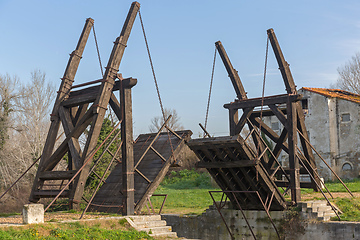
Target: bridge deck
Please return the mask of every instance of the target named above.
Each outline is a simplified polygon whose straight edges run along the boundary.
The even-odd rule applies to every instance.
[[[251,210],[264,210],[263,204],[257,195],[252,191],[257,191],[263,202],[268,204],[272,200],[271,205],[269,210],[284,210],[286,207],[286,202],[267,170],[260,161],[256,161],[256,156],[254,152],[244,141],[240,136],[233,136],[231,137],[223,137],[195,139],[189,141],[188,146],[193,150],[200,160],[198,167],[206,168],[211,175],[223,191],[241,191],[234,194],[242,209]],[[234,207],[237,206],[236,200],[231,193],[226,193]]]
[[[176,134],[182,139],[180,139],[172,133],[161,133],[155,141],[150,149],[137,167],[134,174],[134,180],[135,192],[134,196],[136,207],[135,205],[135,210],[140,210],[144,206],[146,197],[149,195],[151,196],[163,179],[171,166],[174,163],[173,152],[176,157],[184,146],[184,141],[189,140],[192,134],[191,130],[186,130],[182,131],[176,131]],[[121,189],[122,183],[122,164],[117,164],[97,193],[90,208],[90,211],[121,213],[120,208],[123,202]],[[135,166],[156,136],[156,133],[152,134],[143,134],[138,137],[134,145],[134,160]],[[166,161],[165,163],[157,153],[159,153]],[[169,134],[170,136],[172,148],[170,147],[169,138]]]

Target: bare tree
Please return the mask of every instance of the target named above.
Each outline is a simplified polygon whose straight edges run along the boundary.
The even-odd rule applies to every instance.
[[[180,118],[177,113],[175,109],[170,109],[166,108],[164,109],[165,119],[167,119],[170,115],[172,116],[167,125],[170,128],[173,130],[183,130],[183,127],[181,123],[180,122]],[[150,132],[155,132],[159,131],[159,130],[164,123],[164,117],[162,116],[157,116],[151,119],[151,124],[149,127]]]
[[[7,74],[4,76],[0,76],[0,150],[2,150],[4,145],[6,141],[9,137],[8,135],[8,131],[12,126],[13,121],[11,121],[11,113],[14,112],[16,99],[21,95],[18,93],[17,89],[19,82],[16,76],[12,78]]]
[[[360,53],[356,53],[344,66],[338,68],[339,77],[336,85],[341,89],[359,94],[360,94]]]
[[[45,74],[38,70],[31,73],[31,80],[28,84],[21,86],[17,78],[12,78],[7,75],[0,77],[0,129],[1,133],[0,164],[0,186],[6,186],[17,178],[36,158],[40,156],[46,136],[47,130],[49,125],[48,116],[50,112],[49,107],[52,103],[54,89],[51,85],[46,83],[45,78]],[[31,181],[31,176],[23,181]],[[33,174],[37,171],[33,168],[32,172]]]
[[[18,121],[16,130],[19,133],[34,159],[40,156],[41,154],[50,122],[49,121],[50,107],[53,103],[55,89],[53,85],[46,82],[46,74],[38,70],[36,70],[31,73],[31,80],[28,84],[21,86],[19,91],[22,97],[17,99],[17,117]]]

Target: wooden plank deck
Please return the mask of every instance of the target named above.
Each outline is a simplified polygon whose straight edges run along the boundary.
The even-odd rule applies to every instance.
[[[186,130],[182,131],[175,131],[182,139],[180,139],[173,134],[169,132],[172,146],[172,150],[170,146],[168,132],[161,133],[152,146],[164,158],[170,162],[165,163],[154,151],[150,149],[138,166],[134,174],[134,180],[135,192],[134,197],[137,211],[141,208],[147,196],[152,194],[165,176],[171,164],[174,163],[174,159],[171,157],[174,152],[175,157],[180,152],[184,145],[184,141],[189,141],[192,134],[191,130]],[[89,211],[120,213],[121,211],[119,206],[121,206],[123,201],[121,192],[122,178],[122,164],[117,164],[95,196]],[[156,133],[139,135],[134,145],[134,160],[136,165],[143,154],[155,137]]]
[[[200,160],[198,166],[205,167],[223,191],[244,191],[235,195],[236,199],[238,200],[242,209],[249,210],[265,210],[259,199],[254,193],[249,193],[249,191],[257,191],[264,203],[274,194],[270,210],[284,210],[286,207],[285,199],[279,191],[274,181],[270,176],[265,168],[260,161],[255,160],[256,156],[254,152],[244,141],[240,136],[233,136],[229,137],[221,137],[197,139],[190,140],[187,145],[193,150]],[[234,207],[238,206],[232,194],[227,194]]]

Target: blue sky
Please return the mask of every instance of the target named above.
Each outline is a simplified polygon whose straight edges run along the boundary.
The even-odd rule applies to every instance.
[[[360,48],[360,20],[358,12],[360,1],[283,1],[228,1],[194,1],[184,0],[180,1],[148,0],[140,1],[142,14],[163,102],[165,107],[176,109],[185,128],[191,129],[197,137],[200,131],[197,123],[204,122],[215,42],[221,40],[234,66],[238,71],[249,97],[261,97],[266,41],[266,31],[269,27],[274,29],[286,59],[290,64],[293,76],[298,87],[328,87],[337,80],[337,68],[347,62]],[[74,49],[86,19],[91,16],[94,20],[102,61],[105,67],[115,39],[119,34],[132,1],[89,1],[11,0],[0,0],[0,74],[17,75],[23,83],[29,80],[31,71],[38,69],[46,72],[48,80],[58,87],[70,54]],[[133,77],[138,79],[138,84],[133,88],[134,134],[147,133],[151,118],[161,114],[159,105],[139,21],[136,19],[120,68],[123,77]],[[222,105],[234,100],[235,94],[219,55],[216,62],[213,91],[209,115],[208,130],[212,135],[228,135],[228,114]],[[79,83],[97,79],[101,76],[93,37],[90,35],[75,81]],[[269,53],[268,71],[265,90],[267,95],[284,93],[284,86],[271,49]]]

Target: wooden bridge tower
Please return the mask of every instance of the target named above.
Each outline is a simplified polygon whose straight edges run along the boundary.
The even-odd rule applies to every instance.
[[[86,180],[88,176],[100,132],[108,106],[110,106],[121,123],[123,182],[122,192],[125,193],[123,214],[134,214],[134,183],[133,168],[134,164],[133,151],[131,92],[131,88],[136,84],[137,80],[132,78],[123,79],[118,72],[119,67],[133,24],[140,7],[139,3],[133,1],[120,35],[115,42],[103,78],[83,84],[73,86],[74,79],[90,32],[94,22],[91,18],[87,19],[76,48],[71,54],[57,95],[51,117],[51,124],[36,176],[34,181],[30,198],[30,202],[36,202],[43,198],[65,197],[69,199],[71,208],[78,209],[84,190]],[[62,191],[46,186],[45,182],[53,180],[69,180],[76,177],[66,190]],[[63,171],[53,171],[63,158],[68,153],[68,169]],[[66,136],[59,146],[54,147],[61,124]],[[85,146],[81,148],[79,142],[79,138],[87,128],[88,130]],[[120,102],[113,92],[120,90]],[[73,89],[86,86],[91,84],[96,85],[78,90]]]
[[[215,44],[228,73],[236,93],[237,99],[233,102],[223,105],[229,112],[230,137],[220,137],[191,140],[188,145],[196,153],[200,160],[198,167],[206,168],[233,204],[233,206],[241,205],[242,209],[257,210],[283,210],[287,205],[283,196],[278,187],[284,188],[285,192],[291,190],[291,204],[297,204],[301,199],[300,188],[312,188],[317,191],[321,185],[320,178],[317,172],[315,161],[304,121],[304,115],[300,101],[302,96],[297,93],[296,87],[290,71],[289,65],[285,60],[273,29],[266,31],[275,55],[286,88],[287,94],[257,98],[248,98],[237,72],[233,67],[223,46],[219,40]],[[280,135],[271,129],[263,120],[263,116],[275,116],[284,127]],[[277,159],[283,150],[289,156],[289,168],[284,168]],[[275,142],[275,147],[272,149],[266,144],[263,135]],[[311,182],[300,182],[300,173],[310,177]],[[254,109],[267,106],[270,110],[265,112]],[[249,134],[240,134],[244,129],[248,130]],[[297,145],[298,138],[300,139],[301,149]],[[239,109],[243,111],[239,119]],[[279,108],[285,104],[285,109]],[[253,194],[257,193],[258,197]]]

